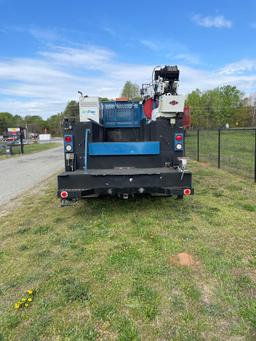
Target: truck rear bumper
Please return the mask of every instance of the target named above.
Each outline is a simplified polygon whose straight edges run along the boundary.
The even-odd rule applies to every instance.
[[[96,197],[100,195],[106,195],[127,197],[129,196],[145,194],[164,196],[169,196],[173,195],[182,196],[185,189],[190,189],[193,195],[192,180],[192,174],[188,170],[183,173],[173,168],[149,168],[143,169],[129,168],[121,168],[123,169],[89,170],[87,174],[83,170],[79,170],[72,172],[64,172],[58,176],[58,190],[57,195],[61,198],[61,192],[66,191],[68,195],[65,199],[70,199],[68,200],[90,197]]]

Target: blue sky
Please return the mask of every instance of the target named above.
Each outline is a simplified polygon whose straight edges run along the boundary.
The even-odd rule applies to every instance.
[[[7,111],[17,114],[38,114],[46,117],[63,110],[68,100],[77,98],[77,89],[91,95],[114,97],[120,96],[121,88],[126,80],[131,80],[139,84],[150,80],[152,68],[156,65],[177,64],[181,70],[180,91],[185,94],[196,88],[207,89],[227,84],[234,84],[247,94],[256,93],[256,0],[236,1],[232,0],[200,1],[179,0],[165,1],[125,1],[51,0],[38,1],[22,0],[0,0],[0,111]]]

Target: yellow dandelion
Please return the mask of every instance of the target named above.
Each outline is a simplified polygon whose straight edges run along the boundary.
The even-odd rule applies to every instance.
[[[28,308],[29,306],[29,304],[27,303],[25,303],[25,307]]]
[[[16,303],[15,304],[15,309],[19,309],[20,307],[20,303],[18,302]]]
[[[27,300],[27,298],[22,298],[22,302],[26,302]]]
[[[31,290],[27,290],[27,292],[30,296],[31,295],[33,294],[33,290],[29,289]]]
[[[32,302],[34,300],[32,298],[28,298],[28,302]]]

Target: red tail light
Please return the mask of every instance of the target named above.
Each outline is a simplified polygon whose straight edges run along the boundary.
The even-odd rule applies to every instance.
[[[65,142],[70,143],[72,141],[72,137],[70,136],[66,136],[65,138]]]
[[[62,199],[66,199],[68,196],[68,192],[66,191],[62,191],[60,194],[60,195]]]
[[[191,189],[187,189],[189,188],[183,190],[185,191],[183,192],[185,196],[187,196],[191,194]]]
[[[176,141],[182,141],[183,140],[183,136],[181,135],[176,135],[175,139],[176,137]]]

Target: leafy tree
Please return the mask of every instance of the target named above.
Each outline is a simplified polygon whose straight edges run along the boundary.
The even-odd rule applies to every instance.
[[[240,107],[236,108],[232,117],[233,121],[233,123],[232,125],[236,127],[244,127],[255,126],[254,117],[254,109],[252,106],[246,105],[241,105]]]
[[[121,97],[127,97],[129,99],[133,99],[137,100],[140,99],[140,90],[139,86],[135,83],[132,83],[131,81],[126,81],[124,85],[123,89],[121,93]]]
[[[236,121],[235,114],[238,108],[243,107],[242,99],[243,93],[238,89],[234,86],[228,85],[203,92],[201,92],[197,89],[189,94],[186,101],[191,109],[192,125],[196,127],[210,128],[221,127],[227,123],[231,126],[234,126]]]
[[[27,115],[24,119],[25,125],[28,129],[29,132],[38,133],[43,133],[45,129],[49,129],[48,128],[46,121],[43,120],[41,116],[37,115],[31,115],[33,116]]]
[[[79,120],[79,103],[73,100],[69,101],[63,113],[63,117],[66,118],[72,118],[76,120]]]
[[[102,102],[109,102],[113,100],[106,97],[99,97],[99,100]]]
[[[10,128],[19,127],[24,125],[23,119],[21,116],[17,115],[13,116],[11,113],[5,112],[1,112],[0,115],[0,134],[6,133],[8,128]]]
[[[234,86],[226,85],[228,86],[221,87],[220,90],[221,91],[222,107],[221,111],[222,113],[222,121],[221,119],[220,124],[222,123],[229,122],[230,124],[234,123],[234,116],[235,110],[241,106],[242,102],[242,98],[244,94],[238,89]]]
[[[61,136],[63,133],[62,123],[63,117],[63,113],[58,113],[60,114],[53,115],[47,119],[47,124],[49,128],[49,133],[50,133],[55,136]]]
[[[186,104],[188,104],[190,108],[193,121],[192,120],[192,125],[196,127],[205,126],[206,124],[205,111],[203,110],[202,101],[202,97],[201,99],[202,94],[200,90],[198,89],[197,89],[193,91],[187,96]]]

